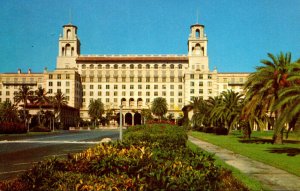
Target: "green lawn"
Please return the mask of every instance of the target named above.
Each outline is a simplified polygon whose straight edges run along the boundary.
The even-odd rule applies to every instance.
[[[275,145],[268,143],[268,139],[272,136],[272,132],[254,132],[252,140],[241,142],[239,142],[244,140],[240,138],[241,134],[237,132],[227,136],[219,136],[212,134],[206,134],[206,133],[191,131],[189,135],[227,149],[248,157],[287,171],[300,177],[300,144],[295,135],[292,135],[291,138],[293,143],[285,143],[282,145]]]
[[[241,172],[237,169],[227,164],[223,161],[217,157],[215,156],[214,155],[215,161],[216,159],[215,164],[216,164],[231,171],[235,178],[239,180],[241,182],[252,191],[263,190],[269,190],[266,188],[264,188],[260,182],[248,176]],[[187,143],[188,147],[189,147],[193,150],[199,149],[200,148],[191,142],[189,140]]]

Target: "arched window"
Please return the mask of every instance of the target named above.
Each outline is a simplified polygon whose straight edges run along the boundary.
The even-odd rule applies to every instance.
[[[166,69],[166,64],[163,64],[162,67],[162,69]]]
[[[142,64],[139,64],[138,67],[138,69],[142,69]]]
[[[66,44],[65,49],[66,56],[71,56],[71,45],[70,44]]]
[[[71,39],[71,30],[69,28],[66,32],[66,37],[67,39]]]
[[[124,64],[122,64],[122,69],[126,69],[126,65]]]
[[[198,28],[196,31],[196,38],[200,38],[200,30]]]
[[[100,64],[98,64],[98,69],[102,69],[102,65]]]
[[[154,67],[156,69],[158,69],[158,64],[155,64]]]
[[[118,69],[118,65],[116,64],[114,64],[114,69]]]
[[[94,69],[94,65],[92,63],[90,66],[90,69]]]
[[[84,63],[82,66],[82,69],[86,69],[86,65]]]
[[[171,64],[170,67],[172,69],[174,69],[174,64]]]
[[[150,65],[148,63],[146,66],[146,69],[150,69]]]
[[[178,67],[180,69],[182,69],[182,64],[179,64]]]
[[[106,64],[106,69],[109,69],[110,67],[110,65],[108,64]]]
[[[130,64],[130,69],[134,69],[134,65],[132,64]]]

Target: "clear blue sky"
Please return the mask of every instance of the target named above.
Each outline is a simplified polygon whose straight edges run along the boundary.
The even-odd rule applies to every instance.
[[[69,10],[72,10],[71,22],[78,27],[78,35],[82,43],[81,54],[187,54],[187,41],[190,25],[195,24],[197,20],[197,10],[199,14],[199,23],[204,24],[208,38],[208,51],[211,70],[216,66],[219,72],[251,72],[260,64],[260,60],[266,58],[268,52],[275,54],[290,51],[294,60],[300,58],[300,0],[165,0],[9,0],[0,2],[0,72],[16,72],[18,67],[25,71],[30,68],[35,72],[41,72],[46,66],[52,71],[55,67],[58,50],[58,41],[59,35],[62,31],[62,26],[70,21]]]

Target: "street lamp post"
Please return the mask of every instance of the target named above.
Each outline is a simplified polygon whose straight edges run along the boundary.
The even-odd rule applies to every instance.
[[[122,140],[122,136],[123,138],[122,131],[122,121],[123,123],[122,116],[122,107],[124,106],[121,105],[119,106],[120,110],[120,124],[119,122],[120,126],[120,131],[119,138],[121,142]]]

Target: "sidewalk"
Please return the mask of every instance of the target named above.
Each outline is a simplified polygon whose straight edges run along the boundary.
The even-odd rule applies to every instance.
[[[242,172],[260,181],[263,185],[271,190],[282,191],[300,191],[300,177],[294,175],[282,170],[248,158],[244,156],[235,153],[231,151],[227,150],[206,142],[202,141],[191,136],[189,136],[189,141],[190,141],[202,149],[206,151],[214,154],[228,164],[238,169]]]

